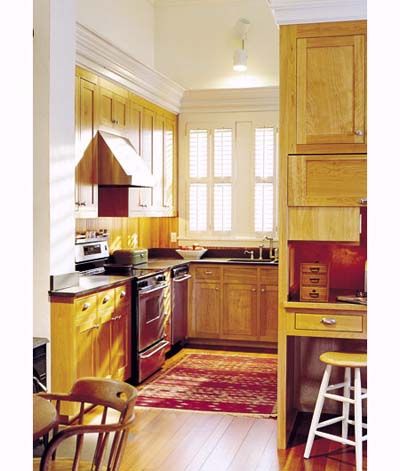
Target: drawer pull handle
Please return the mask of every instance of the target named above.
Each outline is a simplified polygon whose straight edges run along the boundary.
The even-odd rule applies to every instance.
[[[109,297],[108,295],[104,297],[102,301],[102,304],[104,304],[108,302],[109,300],[110,302],[110,295]]]
[[[310,267],[310,271],[313,273],[319,273],[320,269],[319,267]]]
[[[309,296],[312,298],[317,298],[319,297],[319,293],[311,292],[310,291]]]
[[[125,291],[121,291],[120,296],[120,298],[124,298],[126,296],[126,292]]]
[[[332,318],[325,318],[325,317],[321,319],[321,323],[325,325],[335,325],[336,323],[336,319]]]
[[[85,302],[82,306],[82,311],[83,311],[87,310],[90,306],[90,303]]]
[[[359,204],[366,205],[367,203],[367,198],[362,198],[359,200]]]
[[[88,331],[90,331],[96,329],[97,329],[101,326],[98,324],[93,325],[90,329],[89,327]]]
[[[205,271],[205,274],[208,275],[212,275],[212,271]]]
[[[310,282],[313,283],[318,283],[320,280],[320,278],[310,278]]]
[[[111,320],[114,321],[121,319],[122,316],[120,315],[117,316],[113,317],[112,316]]]
[[[363,136],[364,134],[365,133],[361,130],[356,130],[355,133],[356,136]]]

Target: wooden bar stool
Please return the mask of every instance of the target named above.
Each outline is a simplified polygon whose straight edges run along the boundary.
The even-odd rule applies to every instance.
[[[320,360],[326,364],[326,366],[317,399],[305,449],[304,458],[309,458],[313,444],[315,435],[344,444],[354,446],[356,454],[356,471],[362,471],[362,442],[367,440],[367,434],[362,436],[362,428],[367,428],[366,424],[362,423],[362,400],[367,397],[367,389],[361,387],[361,381],[360,368],[367,366],[367,354],[360,353],[325,352],[320,356]],[[325,398],[342,402],[342,416],[319,422],[322,409],[324,404]],[[329,385],[329,381],[333,365],[345,368],[344,382],[339,384]],[[342,435],[340,436],[320,431],[320,429],[338,422],[342,422]],[[348,424],[355,426],[355,440],[348,440]],[[354,420],[349,420],[349,414],[350,404],[354,404]],[[343,395],[333,394],[330,391],[343,388]],[[351,369],[354,369],[354,386],[351,386]],[[353,400],[350,396],[351,391],[354,391]]]

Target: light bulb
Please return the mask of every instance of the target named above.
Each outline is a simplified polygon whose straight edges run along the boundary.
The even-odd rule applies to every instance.
[[[247,69],[247,56],[248,58],[247,52],[243,49],[236,49],[234,53],[233,62],[233,69],[240,72],[248,70]]]

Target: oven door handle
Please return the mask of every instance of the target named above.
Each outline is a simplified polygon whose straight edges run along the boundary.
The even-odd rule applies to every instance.
[[[156,349],[151,351],[147,354],[146,355],[142,354],[140,354],[140,357],[144,359],[151,357],[154,354],[158,352],[162,349],[166,347],[169,343],[169,342],[165,340],[160,343],[160,344]]]
[[[184,276],[176,278],[173,278],[173,281],[176,282],[182,282],[188,280],[192,278],[192,275],[184,275]]]
[[[168,285],[166,284],[161,284],[163,285],[158,285],[158,286],[152,289],[140,289],[138,290],[139,296],[142,295],[144,295],[156,292],[156,291],[163,290],[161,289],[167,288]]]

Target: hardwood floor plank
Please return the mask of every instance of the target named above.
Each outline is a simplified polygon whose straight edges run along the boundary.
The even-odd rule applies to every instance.
[[[230,471],[242,471],[245,469],[248,471],[252,471],[256,469],[266,447],[268,442],[276,429],[276,421],[272,419],[258,419],[260,420],[255,420],[252,426],[240,447],[228,469]]]
[[[267,442],[264,447],[262,455],[256,468],[256,471],[279,471],[280,469],[278,460],[277,443],[277,430],[276,421],[274,421],[274,429],[271,434]]]
[[[230,425],[220,439],[215,447],[202,466],[200,471],[222,471],[228,469],[230,464],[255,421],[256,420],[248,417],[241,417],[235,416]]]

